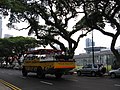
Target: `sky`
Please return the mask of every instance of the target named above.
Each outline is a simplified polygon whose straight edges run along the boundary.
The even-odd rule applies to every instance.
[[[3,32],[2,37],[4,37],[4,34],[9,34],[15,36],[28,36],[28,30],[22,30],[20,31],[8,28],[6,25],[8,23],[7,19],[8,21],[8,18],[4,18],[3,16],[2,20],[3,24],[2,22],[2,28],[3,30],[2,34]],[[20,24],[16,25],[19,27],[20,26],[21,27],[25,27],[27,25],[23,23],[23,24],[18,25]]]
[[[93,39],[95,43],[95,46],[101,46],[105,47],[110,48],[111,40],[112,40],[111,37],[104,35],[100,32],[96,30],[93,32]],[[28,36],[28,30],[17,31],[17,30],[10,29],[6,26],[7,22],[7,20],[3,18],[2,20],[3,22],[2,28],[3,30],[3,35],[1,36],[4,36],[4,34],[9,34],[15,36],[26,36],[24,37]],[[81,53],[85,53],[85,49],[84,51],[85,45],[85,39],[88,38],[92,38],[92,36],[90,32],[87,36],[80,39],[80,42],[77,49],[76,48],[75,54],[77,55]],[[116,44],[116,47],[120,46],[120,37],[119,37]],[[105,29],[108,30],[108,29],[111,30],[111,33],[113,29],[109,27],[111,26],[108,25],[107,24]],[[24,27],[27,26],[23,23],[24,24],[19,24],[16,26],[20,27]],[[69,26],[72,26],[73,22],[74,21],[71,21]],[[75,36],[74,36],[75,38],[77,37]]]

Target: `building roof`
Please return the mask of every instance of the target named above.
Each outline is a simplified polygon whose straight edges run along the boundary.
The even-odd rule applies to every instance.
[[[101,49],[106,49],[106,47],[93,47],[94,49],[94,51],[101,51]],[[92,52],[92,47],[83,48],[87,51],[85,52],[89,53]]]
[[[113,54],[110,49],[103,49],[105,50],[96,51],[95,50],[94,55],[112,55]],[[87,58],[88,56],[88,58],[92,56],[92,52],[88,53],[84,53],[77,55],[74,56],[75,59],[80,58]],[[120,48],[117,50],[120,51]]]

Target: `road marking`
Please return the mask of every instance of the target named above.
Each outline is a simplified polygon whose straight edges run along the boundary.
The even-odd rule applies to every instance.
[[[74,79],[65,79],[71,81],[78,82],[78,80]]]
[[[13,90],[23,90],[15,86],[14,85],[7,82],[1,79],[0,78],[0,82],[6,86],[12,89]]]
[[[114,86],[120,87],[120,84],[114,84]]]
[[[50,85],[53,85],[53,83],[42,81],[39,82]]]
[[[28,77],[20,76],[20,78],[25,79]]]

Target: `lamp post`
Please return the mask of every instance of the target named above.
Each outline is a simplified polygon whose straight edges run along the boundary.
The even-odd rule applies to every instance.
[[[93,36],[93,29],[92,31],[92,57],[93,65],[95,63],[94,60],[94,47]]]

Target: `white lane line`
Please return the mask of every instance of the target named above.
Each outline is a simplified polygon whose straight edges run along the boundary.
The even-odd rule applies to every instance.
[[[65,79],[67,80],[75,82],[78,82],[78,80],[72,79]]]
[[[53,85],[53,83],[42,81],[39,82],[50,85]]]
[[[21,77],[22,79],[26,79],[28,77]]]
[[[28,77],[20,76],[19,77],[19,78],[26,79]]]
[[[120,87],[120,84],[114,84],[114,86]]]

